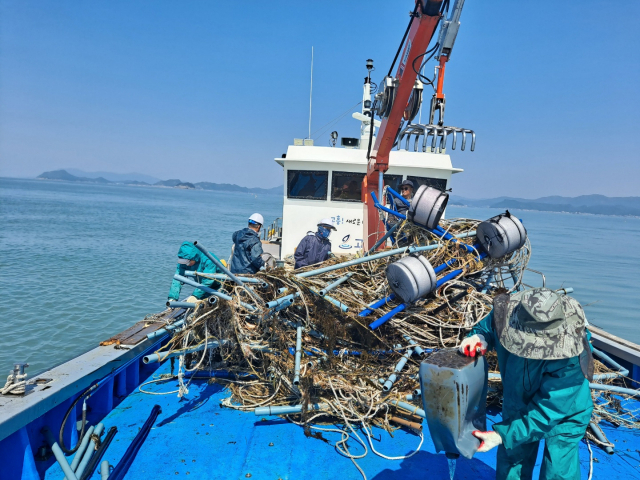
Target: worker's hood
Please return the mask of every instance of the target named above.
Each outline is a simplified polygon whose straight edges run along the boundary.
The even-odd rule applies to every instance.
[[[249,228],[244,228],[244,229],[234,232],[232,239],[234,243],[243,244],[249,241],[255,242],[255,238],[259,238],[259,235],[253,230]]]
[[[178,257],[183,259],[194,260],[198,261],[200,257],[200,252],[192,243],[188,242],[184,242],[180,247],[178,254]]]

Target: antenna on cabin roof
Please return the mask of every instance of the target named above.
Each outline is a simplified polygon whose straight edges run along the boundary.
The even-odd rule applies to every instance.
[[[312,108],[312,100],[313,78],[313,47],[312,45],[311,54],[311,71],[310,92],[310,101],[309,122],[309,129],[308,138],[311,139],[311,130]]]

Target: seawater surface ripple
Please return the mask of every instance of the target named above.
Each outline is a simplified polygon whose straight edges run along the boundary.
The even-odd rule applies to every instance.
[[[0,381],[16,361],[28,361],[32,375],[94,348],[99,342],[127,328],[147,314],[162,310],[176,265],[176,254],[181,242],[197,240],[222,258],[230,256],[231,234],[243,226],[251,212],[261,212],[267,224],[282,214],[282,197],[275,195],[238,194],[226,192],[68,183],[4,178],[0,180],[0,212],[3,227],[0,233],[0,278],[2,282],[0,333]],[[545,272],[549,288],[568,286],[575,288],[574,296],[583,304],[591,322],[625,339],[640,343],[640,314],[634,304],[639,292],[640,219],[514,210],[528,230],[533,249],[530,267]],[[486,219],[500,212],[496,209],[448,207],[447,216]],[[540,277],[531,274],[527,279],[530,284],[540,285]]]

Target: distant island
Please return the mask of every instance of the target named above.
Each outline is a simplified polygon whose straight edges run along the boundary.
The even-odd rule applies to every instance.
[[[65,181],[72,182],[107,184],[114,184],[138,186],[159,187],[186,189],[226,191],[241,193],[268,194],[281,195],[283,191],[283,186],[276,187],[268,189],[243,187],[234,184],[205,182],[192,183],[188,182],[184,182],[179,179],[160,180],[154,183],[149,183],[138,180],[108,180],[102,176],[95,177],[79,176],[74,175],[63,169],[43,173],[35,178],[43,180]]]
[[[640,216],[640,197],[610,197],[595,194],[573,197],[553,196],[543,197],[536,199],[527,199],[508,197],[501,197],[490,199],[471,199],[454,196],[450,198],[449,205],[476,207],[485,207],[503,209],[514,209],[572,213],[582,213],[604,215],[633,216]]]

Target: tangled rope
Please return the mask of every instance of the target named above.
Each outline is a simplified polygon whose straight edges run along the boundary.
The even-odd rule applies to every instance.
[[[251,292],[226,280],[222,287],[233,300],[213,303],[198,302],[194,310],[186,312],[183,327],[172,332],[172,339],[157,353],[162,357],[179,355],[178,394],[186,395],[189,383],[184,383],[184,373],[222,369],[228,372],[228,378],[214,378],[210,380],[227,386],[232,395],[221,402],[226,407],[245,411],[264,406],[300,406],[299,413],[285,415],[289,420],[303,427],[306,435],[321,438],[323,432],[340,433],[341,439],[334,444],[339,453],[349,458],[364,476],[356,461],[371,452],[387,459],[403,459],[408,457],[387,456],[375,450],[371,438],[373,425],[391,432],[401,427],[389,422],[389,413],[411,422],[422,421],[413,414],[419,407],[409,404],[413,412],[396,406],[419,388],[418,373],[422,357],[413,353],[457,346],[470,329],[490,312],[497,289],[515,290],[519,288],[531,254],[528,240],[523,247],[502,259],[479,259],[473,233],[480,221],[461,218],[441,221],[443,231],[461,237],[456,244],[407,222],[400,225],[395,238],[412,245],[434,247],[420,253],[433,265],[454,264],[462,273],[411,305],[379,328],[371,330],[369,323],[392,310],[399,302],[387,302],[368,316],[358,315],[372,303],[392,293],[386,281],[386,267],[409,253],[409,248],[393,255],[307,277],[298,275],[320,267],[316,265],[294,271],[292,258],[286,259],[285,267],[261,272],[255,275],[267,288],[254,284]],[[490,400],[501,403],[501,382],[492,381]],[[282,298],[291,294],[294,303],[269,308],[269,303]],[[322,297],[317,293],[346,275],[350,277]],[[300,364],[295,363],[298,326],[302,328]],[[353,454],[347,444],[352,438],[363,447],[365,453]],[[327,259],[321,267],[345,263],[345,257]],[[403,355],[407,361],[398,372],[396,368]],[[459,242],[473,249],[460,248]],[[497,372],[497,362],[494,358],[493,367]],[[358,432],[364,432],[366,439],[361,438]]]

